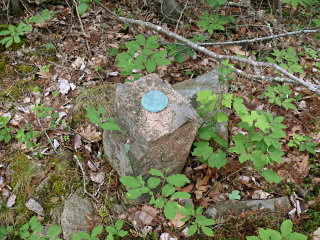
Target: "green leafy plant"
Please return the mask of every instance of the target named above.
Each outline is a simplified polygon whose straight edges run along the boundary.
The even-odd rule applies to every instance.
[[[190,193],[184,192],[176,191],[176,187],[181,187],[190,182],[186,176],[182,174],[175,174],[165,177],[163,173],[159,170],[151,169],[149,172],[152,176],[148,178],[146,183],[142,178],[142,176],[135,177],[131,176],[125,176],[120,178],[121,183],[129,189],[127,193],[127,199],[135,199],[139,198],[142,194],[147,194],[151,196],[149,203],[159,208],[164,208],[164,214],[168,219],[173,220],[176,215],[177,211],[181,210],[182,206],[181,206],[176,202],[173,201],[178,198],[187,199],[191,198]],[[167,182],[161,188],[160,192],[156,195],[153,191],[159,186],[161,182]]]
[[[78,7],[77,5],[77,10],[80,16],[82,16],[90,7],[90,0],[80,0],[78,1],[79,3]]]
[[[142,34],[136,36],[136,40],[127,42],[124,47],[128,48],[126,52],[119,53],[116,58],[116,63],[118,67],[122,69],[121,75],[131,75],[135,77],[135,78],[139,78],[141,76],[138,74],[133,74],[133,70],[136,69],[142,70],[146,69],[150,73],[154,72],[157,66],[161,66],[170,64],[171,62],[166,58],[167,54],[167,50],[161,50],[155,51],[160,46],[157,41],[159,36],[152,36],[146,39]]]
[[[33,129],[27,130],[26,132],[25,128],[23,128],[18,130],[16,136],[15,136],[18,140],[18,142],[23,143],[25,143],[27,148],[38,147],[38,145],[32,141],[34,140],[36,136],[40,135],[40,132],[38,131],[33,131]]]
[[[194,55],[194,51],[190,48],[183,45],[180,45],[175,43],[171,43],[166,46],[166,47],[168,51],[168,55],[173,56],[176,62],[181,63],[185,60],[185,54],[186,54],[191,57]]]
[[[37,218],[38,217],[34,216],[29,220],[29,222],[23,225],[16,231],[15,232],[12,226],[5,227],[0,225],[0,239],[2,239],[6,236],[11,235],[13,239],[18,239],[15,237],[19,237],[20,239],[33,240],[63,240],[59,238],[58,237],[61,232],[61,228],[56,225],[51,225],[46,234],[42,234],[43,228],[43,227],[40,222],[38,222]]]
[[[90,122],[91,122],[98,125],[100,127],[105,130],[121,130],[118,124],[115,123],[115,119],[105,117],[106,113],[105,109],[99,104],[97,110],[96,109],[92,107],[88,107],[86,108],[87,116]]]
[[[222,106],[228,108],[233,109],[242,121],[237,125],[243,129],[243,133],[239,133],[231,139],[235,145],[228,148],[228,152],[238,154],[241,163],[251,160],[258,171],[261,171],[262,176],[268,181],[277,183],[282,180],[276,173],[269,169],[263,170],[266,165],[276,162],[282,162],[282,154],[280,139],[286,136],[282,129],[287,127],[282,124],[284,117],[273,117],[271,113],[267,113],[262,111],[253,111],[249,112],[243,103],[243,99],[229,94],[220,97],[210,91],[199,91],[197,100],[200,104],[198,111],[200,116],[208,119],[199,130],[199,136],[203,141],[195,143],[195,147],[192,155],[200,157],[201,162],[208,162],[208,166],[220,168],[226,164],[226,153],[220,149],[215,154],[210,144],[212,140],[218,143],[223,147],[227,148],[227,143],[222,139],[218,137],[213,127],[216,122],[223,122],[228,120],[227,116],[219,111]]]
[[[230,79],[234,79],[235,78],[232,74],[234,71],[233,64],[229,63],[229,59],[224,60],[226,61],[221,62],[221,66],[220,64],[217,68],[219,72],[219,81],[226,82]]]
[[[200,27],[202,31],[208,31],[209,34],[212,35],[214,31],[218,30],[225,31],[225,25],[226,25],[230,23],[235,23],[235,19],[231,16],[221,16],[214,14],[209,14],[209,12],[207,11],[205,11],[204,15],[200,16],[200,19],[202,20],[197,21],[197,26],[199,26]]]
[[[58,111],[54,111],[54,109],[50,107],[45,107],[44,104],[36,104],[36,106],[32,108],[30,108],[30,111],[35,113],[36,115],[39,119],[43,118],[47,118],[48,117],[51,119],[50,124],[49,126],[53,128],[57,127],[58,123],[56,121],[59,115],[59,113]]]
[[[285,69],[290,73],[292,74],[295,73],[304,73],[304,72],[301,65],[299,65],[299,59],[295,50],[293,47],[289,47],[286,49],[284,49],[280,51],[276,49],[273,49],[273,51],[271,54],[276,58],[266,57],[267,61],[273,63],[277,64],[281,67]]]
[[[97,226],[95,227],[94,227],[90,235],[86,232],[73,233],[72,236],[72,240],[99,240],[99,239],[98,235],[101,234],[103,230],[103,226]]]
[[[20,22],[18,26],[9,25],[8,28],[8,30],[4,30],[0,32],[0,36],[4,36],[9,35],[1,40],[0,43],[4,45],[5,45],[6,48],[8,48],[14,43],[20,43],[21,41],[21,37],[32,30],[32,26],[23,22]]]
[[[280,232],[272,229],[267,229],[259,228],[259,236],[249,236],[245,238],[248,240],[297,240],[306,240],[309,238],[301,233],[293,232],[293,225],[291,220],[286,220],[284,221],[283,221],[280,228]]]
[[[108,233],[106,240],[112,240],[125,237],[128,233],[127,231],[123,230],[122,229],[123,225],[123,221],[119,219],[119,220],[116,221],[114,227],[112,226],[106,226],[105,228]]]
[[[200,230],[206,235],[210,237],[214,236],[214,232],[212,230],[209,226],[211,226],[215,224],[216,222],[215,220],[206,218],[206,217],[202,215],[203,213],[204,208],[202,206],[196,209],[196,210],[191,207],[191,211],[190,215],[195,217],[190,221],[190,225],[187,232],[189,237],[193,235],[198,231],[199,234]]]
[[[197,109],[200,116],[205,119],[198,133],[200,138],[202,141],[195,143],[195,147],[192,156],[199,156],[201,162],[208,163],[210,167],[215,167],[219,169],[225,165],[227,161],[225,152],[220,149],[215,153],[213,148],[211,146],[210,142],[213,141],[225,148],[228,148],[228,143],[215,132],[214,128],[217,123],[225,122],[228,120],[228,116],[225,113],[221,112],[223,106],[231,109],[231,105],[233,96],[232,94],[228,94],[221,96],[214,94],[210,91],[198,91],[196,100],[201,104]]]
[[[43,10],[41,14],[36,16],[31,17],[26,19],[26,22],[20,22],[17,26],[9,25],[7,30],[0,31],[0,36],[8,36],[3,38],[0,42],[1,44],[5,45],[6,48],[8,48],[14,43],[20,43],[21,41],[21,37],[32,30],[32,26],[31,23],[34,23],[39,24],[43,21],[49,19],[57,13],[58,11],[53,12],[49,12],[48,8],[47,10]]]
[[[288,147],[299,147],[299,151],[303,151],[307,150],[309,152],[316,155],[315,148],[317,145],[317,144],[310,141],[311,139],[311,137],[307,136],[302,136],[298,134],[294,134],[296,135],[293,135],[292,139],[290,139],[288,143]]]
[[[0,142],[3,141],[7,143],[11,140],[11,128],[8,127],[8,125],[9,117],[0,116]]]
[[[228,196],[230,201],[231,200],[240,200],[241,199],[240,192],[239,190],[236,190],[232,191]]]
[[[218,8],[223,6],[228,1],[226,0],[207,0],[207,5],[213,8]]]
[[[320,15],[318,15],[316,19],[312,19],[312,23],[317,27],[318,26],[320,26]]]
[[[293,93],[289,90],[289,85],[283,85],[277,84],[272,86],[268,84],[267,91],[259,96],[260,98],[264,98],[267,97],[269,103],[274,103],[279,106],[282,107],[283,107],[287,110],[289,109],[293,109],[293,110],[297,109],[295,105],[292,104],[292,103],[295,99],[288,96]]]

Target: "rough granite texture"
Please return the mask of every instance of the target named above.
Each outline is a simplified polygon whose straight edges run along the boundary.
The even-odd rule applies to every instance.
[[[61,215],[61,225],[63,233],[63,239],[70,240],[73,233],[77,233],[81,231],[88,232],[89,234],[90,226],[90,217],[93,213],[93,208],[89,200],[81,197],[74,193],[69,199],[67,199],[64,205],[63,211]]]
[[[286,209],[291,207],[288,197],[281,197],[279,198],[260,200],[236,201],[228,201],[221,203],[219,203],[209,207],[206,211],[205,214],[210,216],[211,218],[215,218],[224,216],[230,213],[232,213],[239,214],[249,210],[256,211],[263,210],[261,209],[266,209],[271,211],[275,211],[280,208],[284,208]]]
[[[178,173],[182,170],[197,132],[199,118],[196,112],[188,102],[182,96],[172,89],[171,85],[161,79],[155,74],[151,74],[134,82],[123,84],[117,87],[114,110],[117,122],[121,127],[122,131],[104,131],[103,140],[104,150],[108,160],[112,166],[117,171],[120,176],[130,175],[135,176],[141,175],[146,176],[151,168],[160,169],[169,168],[171,173]],[[141,99],[144,94],[153,90],[161,91],[167,94],[169,101],[168,106],[160,112],[149,112],[141,107]]]
[[[216,70],[201,75],[196,78],[184,81],[176,84],[171,87],[175,90],[185,98],[196,109],[199,105],[196,100],[198,91],[211,90],[215,94],[223,93],[227,93],[228,91],[226,84],[221,83],[218,78],[220,73]],[[219,136],[223,138],[227,141],[228,139],[228,123],[226,122],[224,123],[220,123],[216,124],[215,130]],[[227,112],[224,113],[228,114]]]

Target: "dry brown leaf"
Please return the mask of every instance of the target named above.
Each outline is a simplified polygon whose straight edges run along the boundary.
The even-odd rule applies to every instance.
[[[81,135],[88,139],[92,142],[99,142],[101,139],[101,132],[99,132],[95,129],[92,128],[91,125],[88,125],[86,129],[81,128],[80,131]]]
[[[182,219],[186,216],[180,213],[178,211],[175,217],[172,221],[169,222],[169,226],[171,226],[175,228],[178,228],[184,225],[186,223],[180,220]]]

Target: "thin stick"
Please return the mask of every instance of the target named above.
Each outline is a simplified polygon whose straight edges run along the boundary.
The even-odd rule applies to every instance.
[[[197,43],[197,45],[202,46],[222,45],[224,45],[240,44],[245,43],[253,43],[259,41],[264,41],[282,37],[291,35],[295,35],[305,33],[316,33],[320,31],[316,29],[312,30],[313,29],[305,29],[307,30],[302,30],[290,32],[283,33],[281,34],[273,35],[265,37],[256,38],[252,39],[247,39],[235,41],[220,42],[204,43]]]
[[[83,25],[80,14],[79,15],[77,4],[75,0],[73,1],[76,8],[76,11],[78,18],[81,28],[83,34],[85,39],[87,50],[90,57],[91,55],[91,51],[90,46],[86,37],[85,34],[84,26]]]
[[[76,158],[77,163],[79,166],[81,170],[83,177],[83,189],[84,193],[88,195],[94,199],[95,200],[96,200],[95,196],[90,193],[86,190],[86,177],[85,172],[81,163],[76,155],[74,155],[75,160]]]
[[[184,6],[184,7],[180,13],[180,15],[175,28],[175,32],[176,34],[179,26],[179,24],[181,19],[187,6],[189,2],[189,0],[188,0]]]
[[[139,20],[130,19],[123,17],[119,17],[124,21],[135,25],[139,25],[156,31],[164,34],[169,37],[173,38],[183,43],[193,49],[202,53],[219,61],[228,59],[237,61],[238,62],[245,63],[257,67],[265,67],[272,68],[280,72],[284,75],[292,80],[296,83],[301,85],[316,93],[318,95],[320,95],[320,85],[318,85],[306,82],[300,79],[279,66],[277,64],[265,62],[259,62],[249,59],[234,56],[217,54],[203,47],[198,45],[179,35],[178,35],[171,31],[163,28],[157,25]]]

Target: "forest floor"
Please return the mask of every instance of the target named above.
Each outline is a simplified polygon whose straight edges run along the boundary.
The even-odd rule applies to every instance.
[[[44,223],[57,223],[57,214],[62,208],[64,200],[77,189],[82,189],[83,173],[73,158],[58,156],[62,149],[68,149],[81,160],[87,177],[86,190],[94,195],[95,203],[102,221],[107,224],[120,216],[112,207],[114,203],[126,203],[125,190],[115,172],[104,158],[100,129],[87,120],[85,108],[101,102],[108,104],[104,94],[110,84],[123,83],[127,77],[120,74],[111,49],[122,50],[125,43],[133,40],[140,31],[148,37],[159,33],[138,26],[133,28],[121,22],[98,4],[94,3],[81,17],[80,23],[74,7],[65,4],[49,5],[45,8],[58,13],[40,24],[32,24],[32,31],[24,36],[21,43],[16,43],[7,49],[0,44],[0,129],[2,136],[10,136],[10,141],[0,140],[0,223],[20,226],[34,214],[23,205],[34,193],[41,182],[49,176],[49,183],[43,196],[47,199],[43,205],[47,214],[40,220]],[[291,215],[296,231],[309,235],[320,227],[320,165],[319,150],[320,128],[320,97],[301,86],[288,83],[296,109],[286,109],[259,97],[274,82],[254,81],[234,75],[228,82],[229,91],[242,99],[249,110],[262,110],[284,118],[286,137],[282,138],[283,162],[270,167],[284,180],[279,184],[270,184],[248,164],[238,162],[236,155],[229,154],[227,165],[218,170],[198,161],[191,153],[184,172],[192,184],[183,190],[193,195],[193,205],[207,207],[215,203],[226,201],[233,190],[239,190],[241,200],[274,198],[281,196],[293,196],[300,203],[301,213]],[[216,31],[211,35],[202,32],[197,23],[201,14],[210,8],[204,4],[194,4],[185,9],[185,15],[177,28],[175,24],[166,23],[151,7],[143,9],[139,1],[101,1],[101,3],[116,14],[157,24],[189,39],[196,35],[205,37],[210,42],[220,42],[256,38],[311,27],[310,19],[320,14],[318,6],[311,8],[301,6],[295,7],[284,4],[282,23],[278,22],[275,6],[253,5],[254,15],[246,8],[226,6],[214,11],[222,15],[234,15],[235,23],[226,25],[225,30]],[[218,54],[243,56],[256,60],[266,61],[267,57],[275,59],[276,49],[286,51],[302,69],[294,75],[316,84],[320,83],[320,37],[319,33],[294,35],[241,45],[209,46],[208,49]],[[277,229],[289,213],[281,210],[273,213],[249,212],[241,214],[232,214],[219,220],[214,230],[216,239],[245,239],[245,236],[256,235],[259,227]],[[171,56],[172,64],[158,67],[155,72],[171,84],[190,79],[217,68],[218,62],[202,54],[193,52],[189,55],[183,52],[184,61],[178,62]],[[167,231],[172,236],[183,239],[183,235],[174,223],[163,222],[163,217],[155,216],[151,224],[156,235]],[[318,144],[312,148],[316,151],[299,150],[299,145],[287,146],[298,135],[311,137],[300,143],[312,142]],[[40,6],[32,5],[22,17],[9,18],[10,24],[15,25],[42,10]],[[229,140],[239,132],[239,118],[231,113],[228,124]],[[126,228],[131,230],[129,239],[143,235],[126,216],[123,216]],[[1,12],[0,31],[5,29],[8,23],[6,12]],[[245,72],[253,73],[252,66],[231,62]],[[277,71],[270,69],[259,69],[271,76],[280,76]],[[141,204],[129,209],[131,215],[141,209]],[[169,42],[175,41],[159,34],[159,39]],[[60,120],[58,125],[50,124],[53,118]],[[8,205],[8,197],[15,195],[14,200]],[[196,235],[195,239],[206,239],[205,235]],[[294,48],[294,54],[290,55],[288,47]],[[290,63],[284,58],[278,64]],[[150,234],[145,239],[158,239]],[[141,75],[147,75],[147,70],[142,70]],[[212,184],[214,179],[220,184]]]

